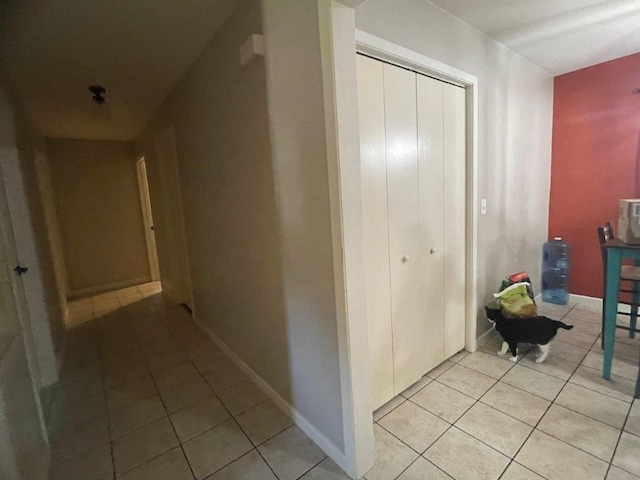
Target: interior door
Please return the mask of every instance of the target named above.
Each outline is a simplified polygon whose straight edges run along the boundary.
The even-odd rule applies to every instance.
[[[159,186],[161,197],[162,220],[159,234],[165,243],[164,263],[161,267],[163,291],[176,302],[185,304],[193,310],[189,264],[183,214],[182,201],[179,180],[179,175],[174,136],[172,128],[167,128],[158,139],[156,149]]]
[[[35,341],[22,279],[13,270],[18,263],[18,254],[5,189],[6,184],[0,174],[0,478],[10,480],[45,479],[48,465],[48,455],[47,434],[38,390],[40,373]],[[0,158],[6,159],[5,152],[0,151]]]
[[[160,280],[157,252],[152,213],[147,175],[146,162],[143,156],[138,160],[136,165],[140,199],[144,226],[151,280],[154,281]]]
[[[28,203],[21,163],[16,149],[15,150],[2,156],[3,163],[0,172],[0,179],[3,183],[17,256],[13,268],[19,265],[29,269],[16,280],[21,292],[20,298],[24,298],[25,302],[18,305],[25,311],[23,318],[28,325],[27,352],[30,358],[30,367],[39,386],[48,386],[58,381],[57,362],[47,304],[35,239],[31,214]],[[35,184],[32,188],[39,188]]]

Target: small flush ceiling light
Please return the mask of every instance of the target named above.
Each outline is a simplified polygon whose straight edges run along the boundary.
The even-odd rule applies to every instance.
[[[104,87],[95,85],[97,86],[91,86],[87,89],[93,94],[92,99],[95,103],[99,105],[103,105],[106,101],[106,100],[103,95],[107,92],[106,91]]]

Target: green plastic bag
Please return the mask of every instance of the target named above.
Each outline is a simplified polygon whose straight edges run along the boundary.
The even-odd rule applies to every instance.
[[[506,288],[500,292],[493,294],[506,317],[520,318],[533,317],[537,316],[537,309],[535,304],[528,294],[528,288],[530,284],[527,282],[518,282]]]

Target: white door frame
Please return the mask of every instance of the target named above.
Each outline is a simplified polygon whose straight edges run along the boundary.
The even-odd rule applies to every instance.
[[[147,175],[146,164],[144,154],[136,162],[136,168],[139,194],[143,220],[143,225],[145,236],[151,280],[156,281],[160,280],[159,266],[157,254],[155,235],[153,231],[153,221]]]
[[[334,265],[336,308],[343,414],[344,452],[333,452],[332,458],[353,478],[361,478],[373,465],[374,456],[371,399],[371,374],[369,366],[369,355],[363,246],[363,227],[361,201],[360,154],[356,60],[356,52],[361,52],[373,57],[466,87],[467,113],[466,248],[466,291],[465,348],[470,351],[476,350],[477,270],[477,146],[478,78],[389,42],[356,30],[354,9],[329,0],[318,1],[324,94],[327,159]]]
[[[466,288],[465,349],[469,351],[475,351],[477,347],[476,329],[477,289],[477,226],[478,222],[477,207],[477,143],[478,81],[477,77],[430,58],[364,32],[357,30],[356,35],[357,52],[365,54],[371,57],[421,73],[431,77],[461,86],[466,89],[466,129],[466,257]]]
[[[162,154],[163,158],[158,158],[157,162],[164,162],[163,167],[166,175],[170,175],[175,183],[166,183],[167,178],[164,179],[165,183],[161,188],[165,189],[174,197],[170,200],[175,204],[163,204],[162,209],[171,209],[173,225],[173,230],[164,235],[175,235],[176,248],[180,251],[172,252],[178,259],[177,267],[179,271],[175,273],[180,277],[176,280],[180,283],[180,298],[174,299],[188,306],[191,310],[192,316],[196,316],[193,294],[188,246],[181,189],[179,167],[173,126],[169,126],[160,131],[155,141],[156,157]],[[161,202],[166,203],[166,197],[162,196]]]

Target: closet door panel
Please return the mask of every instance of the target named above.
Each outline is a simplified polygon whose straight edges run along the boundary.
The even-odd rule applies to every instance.
[[[421,257],[424,261],[420,268],[421,282],[424,286],[423,294],[427,307],[427,314],[423,325],[425,341],[423,347],[422,368],[425,373],[442,363],[445,357],[444,263],[445,256],[443,223],[444,217],[443,116],[443,101],[444,83],[422,75],[417,75],[418,162],[420,231],[420,245]]]
[[[424,289],[420,283],[419,220],[418,176],[417,165],[416,77],[413,72],[384,64],[384,82],[389,229],[389,261],[390,265],[394,366],[394,388],[396,395],[422,377],[420,356],[424,350]]]
[[[357,60],[360,140],[361,144],[362,194],[364,249],[367,301],[367,314],[371,368],[373,409],[380,407],[394,396],[391,303],[389,257],[389,240],[387,198],[384,97],[383,80],[383,63],[358,55]]]
[[[466,161],[466,124],[465,89],[444,83],[444,164],[446,173],[444,177],[444,233],[446,241],[445,248],[445,274],[444,278],[445,292],[445,353],[447,357],[452,355],[464,348],[466,279],[466,207],[465,203]]]

